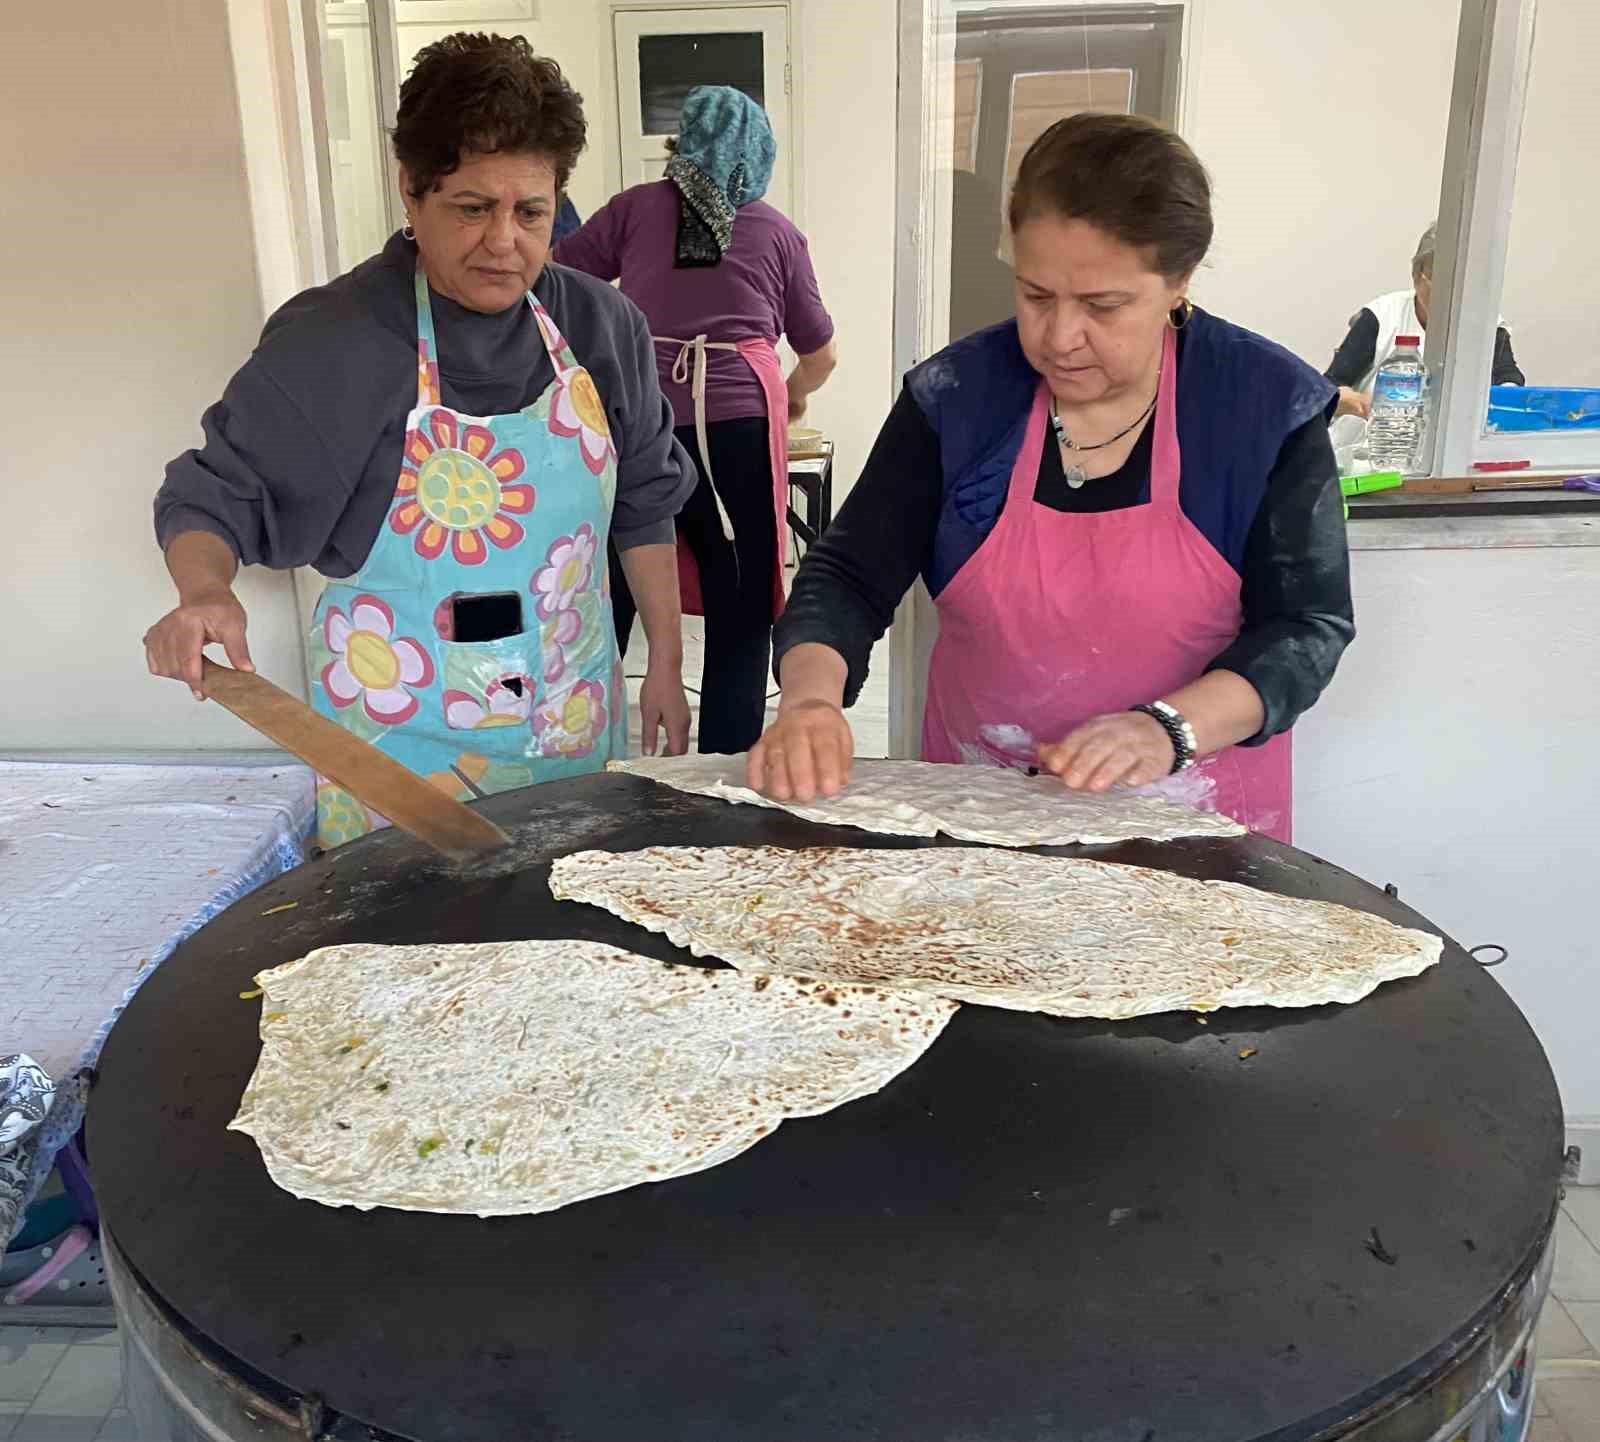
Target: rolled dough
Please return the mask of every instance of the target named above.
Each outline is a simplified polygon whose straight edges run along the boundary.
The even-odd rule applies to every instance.
[[[693,756],[636,759],[611,763],[608,769],[634,774],[689,793],[782,810],[808,820],[885,834],[929,837],[941,833],[957,839],[1005,847],[1114,843],[1134,839],[1171,840],[1194,836],[1233,836],[1247,829],[1227,816],[1201,811],[1161,798],[1124,791],[1100,795],[1070,791],[1057,778],[1000,767],[952,765],[904,760],[857,760],[847,786],[836,797],[809,802],[775,801],[745,785],[745,757]]]
[[[1113,1019],[1161,1012],[1255,1005],[1290,1007],[1359,1000],[1385,981],[1418,974],[1440,959],[1441,939],[1332,903],[1287,898],[1234,883],[1194,880],[1154,869],[979,848],[896,850],[656,847],[630,853],[585,851],[556,860],[550,882],[555,897],[591,903],[657,933],[698,955],[715,956],[747,972],[796,973],[1020,1010]]]
[[[957,1007],[946,1000],[888,990],[660,963],[597,943],[532,941],[478,945],[329,947],[262,974],[262,1054],[230,1128],[254,1136],[273,1181],[295,1195],[326,1204],[491,1215],[542,1212],[648,1181],[660,1181],[712,1167],[747,1150],[787,1118],[815,1115],[879,1090],[931,1045]]]

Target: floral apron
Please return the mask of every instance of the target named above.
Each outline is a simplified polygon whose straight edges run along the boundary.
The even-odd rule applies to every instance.
[[[512,414],[470,417],[442,405],[428,279],[417,269],[418,399],[408,417],[402,467],[385,524],[358,574],[325,587],[308,638],[315,708],[460,800],[598,770],[626,749],[626,695],[612,618],[606,553],[616,482],[616,453],[597,388],[533,293],[526,296],[554,365],[556,379],[532,405]],[[522,630],[501,639],[457,642],[454,623],[458,598],[509,594],[521,602]],[[337,846],[387,823],[343,790],[322,779],[317,790],[320,844]]]

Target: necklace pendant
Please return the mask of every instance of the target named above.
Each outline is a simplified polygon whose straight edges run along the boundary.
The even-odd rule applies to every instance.
[[[1068,487],[1075,490],[1082,488],[1088,479],[1082,465],[1074,464],[1065,471],[1065,477]]]

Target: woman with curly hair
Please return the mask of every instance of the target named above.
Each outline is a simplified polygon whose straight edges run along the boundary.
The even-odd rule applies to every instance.
[[[638,308],[606,283],[548,262],[553,224],[587,132],[581,100],[553,61],[536,56],[522,38],[456,34],[422,50],[403,87],[394,139],[408,224],[379,253],[344,276],[293,299],[269,319],[257,349],[203,418],[204,444],[172,461],[155,504],[156,527],[179,602],[145,637],[150,670],[200,689],[202,647],[216,642],[234,665],[250,670],[245,614],[231,586],[239,565],[314,566],[330,579],[308,635],[316,709],[462,797],[598,769],[625,749],[627,702],[615,637],[606,549],[614,541],[651,647],[640,704],[647,752],[664,727],[670,753],[686,749],[689,714],[683,690],[674,519],[696,479],[659,386],[649,330]],[[334,786],[319,787],[319,833],[325,845],[351,839],[380,822]]]

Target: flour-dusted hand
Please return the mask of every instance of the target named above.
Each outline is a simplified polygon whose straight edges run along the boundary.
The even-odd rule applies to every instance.
[[[1139,712],[1121,712],[1094,717],[1056,743],[1040,748],[1039,761],[1043,769],[1059,777],[1069,788],[1101,793],[1117,785],[1142,786],[1169,775],[1174,759],[1174,747],[1164,728],[1153,717]]]
[[[782,703],[773,725],[750,752],[747,761],[747,783],[751,789],[777,800],[806,800],[837,795],[848,782],[853,754],[853,734],[841,708],[826,700],[811,699]]]

